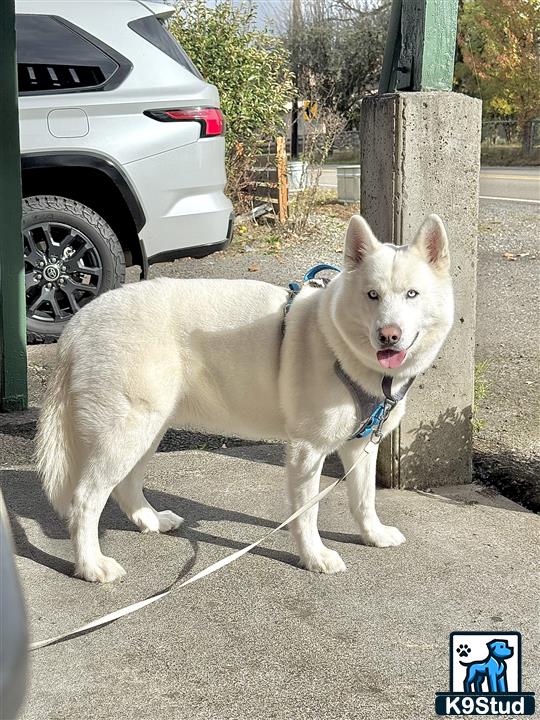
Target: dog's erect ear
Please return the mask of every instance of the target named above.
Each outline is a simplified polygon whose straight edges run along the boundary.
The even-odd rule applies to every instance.
[[[354,270],[357,266],[367,255],[375,250],[380,244],[375,237],[368,223],[360,215],[353,215],[350,220],[346,234],[344,253],[344,264],[346,270]]]
[[[445,271],[449,269],[450,260],[447,234],[443,223],[439,216],[435,214],[431,214],[425,220],[419,230],[411,246],[416,249],[423,258],[435,269]]]

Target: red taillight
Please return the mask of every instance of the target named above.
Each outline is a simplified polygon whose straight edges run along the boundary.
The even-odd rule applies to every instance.
[[[144,111],[145,115],[160,122],[198,122],[201,126],[201,137],[207,137],[223,135],[225,130],[225,122],[224,117],[220,109],[211,107],[198,107],[196,108],[186,108],[166,109],[150,110]]]

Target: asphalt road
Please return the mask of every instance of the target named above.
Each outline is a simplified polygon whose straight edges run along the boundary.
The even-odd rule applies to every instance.
[[[480,196],[484,199],[502,199],[534,201],[540,203],[540,167],[486,167],[481,169],[480,180]]]
[[[483,167],[480,176],[480,198],[497,200],[506,199],[513,201],[522,201],[540,203],[540,167]],[[336,165],[327,165],[322,171],[320,183],[322,187],[337,187]]]

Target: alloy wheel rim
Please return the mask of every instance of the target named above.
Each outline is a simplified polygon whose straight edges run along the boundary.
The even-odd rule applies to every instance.
[[[27,317],[44,322],[65,322],[86,304],[99,294],[103,279],[103,268],[101,259],[93,243],[85,233],[65,223],[53,222],[44,222],[35,224],[24,229],[23,234],[25,269],[25,285]]]

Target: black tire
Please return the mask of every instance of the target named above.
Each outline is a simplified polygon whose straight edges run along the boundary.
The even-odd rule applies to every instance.
[[[22,226],[25,260],[27,323],[27,337],[29,343],[47,343],[56,341],[71,317],[93,298],[121,285],[125,278],[125,260],[123,251],[115,234],[109,225],[97,212],[77,201],[64,197],[40,195],[23,198]]]

